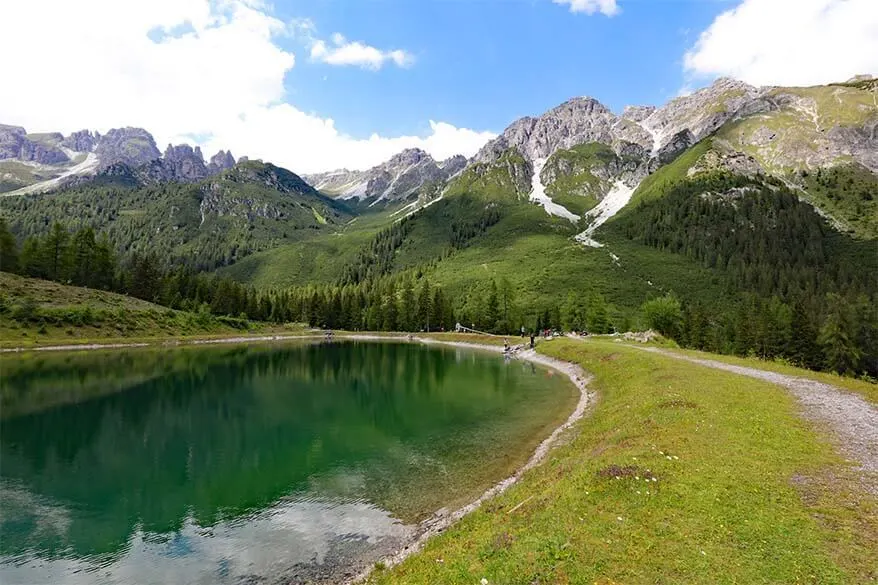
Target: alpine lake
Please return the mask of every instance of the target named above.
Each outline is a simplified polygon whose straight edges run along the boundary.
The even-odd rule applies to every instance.
[[[478,350],[400,342],[337,341],[13,354],[0,356],[0,584],[149,584],[334,583],[343,581],[410,541],[419,522],[443,508],[452,510],[474,499],[526,462],[537,445],[568,417],[579,395],[567,377],[537,365]]]

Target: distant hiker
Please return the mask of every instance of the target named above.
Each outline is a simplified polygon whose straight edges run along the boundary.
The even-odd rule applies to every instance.
[[[509,351],[509,346],[507,338],[504,338],[504,353],[508,353]]]
[[[530,336],[530,349],[534,349],[535,345],[535,336],[532,332]]]

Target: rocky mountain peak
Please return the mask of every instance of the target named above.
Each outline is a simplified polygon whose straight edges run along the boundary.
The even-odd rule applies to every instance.
[[[460,172],[467,164],[468,160],[462,155],[458,154],[441,161],[438,165],[441,170],[450,177]]]
[[[319,190],[334,196],[345,199],[352,198],[390,202],[407,199],[415,195],[426,185],[438,185],[461,170],[467,163],[466,158],[460,155],[452,157],[438,165],[430,154],[419,148],[408,148],[396,154],[383,163],[364,171],[350,171],[343,169],[322,173],[307,175],[304,178]]]
[[[606,144],[612,144],[616,138],[612,130],[617,118],[608,108],[595,99],[588,97],[577,97],[569,100],[553,108],[537,118],[527,117],[521,118],[509,126],[501,135],[484,146],[474,157],[475,162],[493,162],[511,148],[517,150],[530,162],[547,158],[557,150],[589,142],[600,142]]]
[[[205,165],[202,153],[199,146],[194,148],[189,145],[184,144],[173,146],[169,144],[162,160],[165,180],[173,180],[183,182],[196,182],[208,176],[208,170]]]
[[[47,133],[36,135],[28,135],[24,128],[18,126],[0,125],[0,160],[7,159],[14,159],[46,165],[62,164],[70,161],[69,156],[59,148],[63,136],[58,133]]]
[[[208,170],[211,174],[215,174],[224,170],[232,168],[235,164],[235,159],[230,151],[226,151],[220,150],[210,158]]]
[[[151,134],[142,128],[127,127],[112,129],[102,136],[95,147],[95,151],[100,161],[100,167],[104,168],[116,163],[123,163],[135,168],[160,158],[160,153]]]
[[[634,121],[635,122],[641,122],[655,112],[657,108],[654,106],[642,106],[630,105],[625,107],[621,116],[622,118]]]
[[[100,133],[93,133],[88,130],[81,130],[72,133],[67,137],[62,140],[61,145],[72,150],[79,152],[91,152],[94,148],[100,138]]]

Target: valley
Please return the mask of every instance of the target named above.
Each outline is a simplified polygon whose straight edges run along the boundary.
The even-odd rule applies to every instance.
[[[286,291],[293,305],[288,311],[314,326],[391,329],[413,327],[416,319],[396,317],[416,310],[400,296],[420,289],[441,290],[448,305],[446,327],[462,321],[485,331],[506,332],[545,327],[606,332],[653,326],[642,309],[652,299],[671,298],[672,315],[661,332],[686,346],[715,352],[783,356],[814,367],[878,373],[874,301],[878,293],[875,219],[878,215],[878,147],[872,130],[878,121],[874,80],[807,88],[758,88],[723,77],[705,88],[658,107],[628,107],[618,116],[593,98],[574,98],[538,116],[518,119],[468,161],[462,156],[438,162],[422,150],[410,149],[371,169],[299,176],[265,161],[236,160],[223,150],[205,164],[198,149],[170,145],[162,156],[147,132],[130,128],[101,134],[52,135],[44,153],[31,147],[37,139],[13,128],[4,151],[51,161],[54,145],[74,145],[100,161],[94,173],[43,185],[56,188],[45,193],[15,191],[3,200],[2,213],[23,254],[28,238],[41,237],[55,221],[68,231],[88,227],[107,237],[123,266],[131,256],[153,255],[163,265],[210,273],[257,290]],[[840,323],[850,341],[834,364],[819,364],[818,347],[830,343],[829,323]],[[334,317],[329,307],[350,295],[353,314]],[[810,331],[807,351],[792,346],[802,330]],[[45,277],[45,269],[21,267],[19,273]],[[845,299],[846,314],[837,314],[836,298]],[[745,315],[754,310],[761,315],[755,325]],[[497,308],[500,288],[504,307],[501,318]],[[249,314],[243,303],[233,314]]]

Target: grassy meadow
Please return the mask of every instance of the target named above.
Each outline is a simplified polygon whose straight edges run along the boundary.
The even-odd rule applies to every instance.
[[[794,399],[780,388],[767,383],[644,352],[610,341],[583,341],[564,339],[541,343],[540,353],[578,363],[595,376],[589,388],[596,394],[589,412],[540,466],[527,473],[523,480],[426,544],[425,549],[392,569],[376,568],[370,583],[538,583],[627,584],[680,583],[874,583],[878,576],[878,501],[862,492],[847,464],[832,449],[822,433],[799,417]]]

